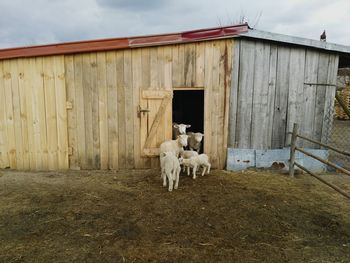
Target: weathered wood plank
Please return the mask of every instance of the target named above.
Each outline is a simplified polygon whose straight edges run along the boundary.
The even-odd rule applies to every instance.
[[[322,129],[323,125],[324,111],[326,91],[327,86],[316,85],[316,90],[315,112],[314,125],[314,137],[317,141],[321,141],[322,137]],[[320,84],[327,84],[328,70],[330,55],[326,53],[320,53],[319,57],[318,66],[318,72],[317,83]]]
[[[108,153],[109,151],[109,169],[116,170],[119,168],[118,157],[118,120],[117,116],[118,106],[117,104],[118,100],[117,88],[116,69],[117,68],[116,63],[116,52],[106,52],[106,58],[107,66],[106,64],[107,83],[107,87],[108,97],[107,101],[108,115],[108,128],[109,148]]]
[[[125,105],[126,119],[125,117],[126,125],[127,136],[126,145],[126,162],[127,168],[134,168],[135,163],[134,160],[134,136],[133,138],[134,130],[134,118],[137,116],[134,116],[133,94],[132,83],[132,61],[131,50],[124,50],[124,76],[125,98]]]
[[[82,63],[83,55],[79,54],[74,56],[74,75],[75,87],[76,109],[76,113],[77,119],[76,117],[77,127],[77,153],[79,168],[84,169],[87,167],[86,160],[85,126],[84,96],[83,85],[83,67]]]
[[[12,96],[11,86],[12,84],[11,77],[12,79],[11,69],[9,60],[4,60],[3,63],[4,84],[5,98],[6,123],[5,125],[7,129],[7,140],[9,160],[10,166],[13,170],[17,168],[16,145],[14,118]]]
[[[195,44],[191,44],[193,43],[184,45],[184,82],[186,83],[184,83],[186,87],[190,87],[194,86],[195,79],[196,65],[195,61],[196,57]]]
[[[203,139],[204,149],[204,153],[210,154],[211,152],[211,135],[213,131],[212,128],[212,117],[211,113],[212,109],[212,94],[213,96],[212,90],[213,76],[212,72],[213,64],[213,44],[212,42],[208,42],[205,47],[205,79],[204,102],[204,133],[205,137]]]
[[[289,80],[290,54],[290,47],[285,47],[279,46],[277,51],[278,56],[277,65],[276,91],[275,96],[275,103],[273,123],[272,144],[272,148],[281,148],[285,146],[286,133],[287,115],[288,96]]]
[[[84,108],[85,133],[86,155],[86,167],[83,169],[93,169],[93,144],[92,109],[92,92],[91,73],[91,69],[90,54],[83,54],[82,64],[83,74],[82,79],[83,77],[83,82]]]
[[[90,58],[91,72],[90,79],[92,91],[92,124],[93,146],[93,158],[92,162],[94,170],[95,169],[101,169],[100,140],[99,114],[99,90],[98,83],[97,60],[97,53],[90,53]]]
[[[315,139],[313,131],[314,129],[315,108],[316,90],[316,85],[310,85],[304,84],[304,102],[303,100],[305,112],[303,120],[303,124],[299,126],[301,126],[301,133],[310,138]],[[317,83],[318,66],[319,52],[315,50],[309,50],[309,48],[306,52],[305,68],[305,72],[304,83]],[[310,147],[314,148],[315,144],[306,141],[302,141],[302,146],[310,148]]]
[[[98,97],[99,95],[98,103],[98,107],[99,121],[98,125],[99,129],[100,153],[100,168],[106,170],[104,169],[108,169],[109,159],[109,148],[108,125],[108,98],[107,81],[106,58],[106,52],[97,52],[97,77]],[[119,100],[116,102],[119,103]]]
[[[141,146],[140,135],[141,131],[140,130],[140,120],[137,116],[138,112],[137,111],[137,105],[140,105],[140,92],[142,85],[142,58],[141,49],[137,49],[132,51],[132,78],[133,100],[132,102],[133,106],[133,124],[134,132],[133,136],[134,144],[134,156],[135,168],[142,168],[143,164],[143,161],[141,157]]]
[[[67,101],[72,104],[72,109],[67,109],[68,142],[68,146],[73,150],[69,156],[69,169],[78,169],[79,167],[78,143],[79,139],[77,127],[77,112],[78,110],[77,105],[77,101],[75,96],[76,94],[76,88],[74,76],[75,76],[74,57],[73,55],[68,55],[64,57],[65,61],[65,81],[67,96]]]
[[[269,72],[268,93],[268,97],[267,112],[266,116],[267,122],[266,143],[267,149],[271,149],[272,147],[273,122],[274,117],[275,99],[276,88],[277,70],[277,45],[270,45],[270,51]]]
[[[4,79],[5,75],[3,71],[3,61],[0,61],[0,169],[5,168],[10,166],[8,155],[8,149],[7,145],[8,145],[7,124],[6,126],[7,120],[6,111],[5,90]]]
[[[31,58],[23,60],[24,66],[24,85],[25,87],[24,92],[26,100],[26,109],[25,107],[27,118],[27,125],[28,139],[29,155],[30,169],[35,170],[36,168],[36,155],[37,149],[34,138],[35,138],[34,131],[34,126],[35,122],[34,115],[34,106],[33,95],[34,91],[32,77],[35,73],[35,58]]]
[[[253,95],[251,129],[251,144],[250,148],[255,149],[265,149],[269,146],[267,135],[268,123],[266,119],[268,112],[268,101],[269,75],[270,49],[270,45],[271,44],[257,41],[255,45],[255,60],[254,71],[252,76],[254,85],[253,91]]]
[[[237,125],[237,139],[239,148],[251,148],[251,124],[252,104],[254,79],[251,72],[254,72],[255,54],[255,42],[253,41],[241,40],[240,57],[240,68],[239,77],[238,100]]]
[[[69,169],[68,150],[68,137],[67,116],[67,112],[66,105],[67,99],[65,81],[64,56],[54,56],[55,73],[56,106],[57,114],[57,125],[58,147],[58,169]]]
[[[240,54],[240,50],[241,40],[235,40],[232,48],[233,58],[233,62],[231,74],[232,77],[230,89],[230,93],[229,111],[230,109],[229,118],[229,123],[228,127],[229,131],[228,146],[232,148],[238,148],[238,139],[236,135],[238,129],[237,126],[237,119],[238,99],[239,77]]]
[[[172,83],[173,87],[178,87],[181,85],[180,82],[180,71],[179,54],[179,45],[176,45],[172,46]]]
[[[125,95],[124,74],[124,52],[119,50],[116,54],[116,67],[117,85],[117,89],[118,97],[117,95],[118,107],[117,105],[118,113],[117,117],[118,119],[118,153],[119,157],[118,160],[119,168],[127,168],[126,162],[127,154],[126,144],[127,136],[129,135],[129,131],[126,130],[126,99]]]
[[[48,169],[53,170],[58,169],[59,165],[58,164],[58,131],[57,127],[58,119],[57,121],[56,102],[56,98],[55,75],[55,67],[54,62],[52,57],[45,57],[43,60],[44,87],[45,89],[45,107],[47,136],[48,158]]]
[[[289,79],[288,106],[287,121],[286,131],[290,133],[293,129],[293,124],[297,123],[301,126],[302,120],[302,115],[304,115],[303,93],[304,81],[305,56],[305,49],[299,48],[291,48],[290,58]],[[287,133],[285,141],[285,145],[291,144],[291,135]],[[297,145],[300,146],[299,142]]]
[[[19,76],[17,59],[12,59],[11,61],[10,59],[11,81],[12,99],[13,113],[13,117],[15,134],[16,158],[17,169],[23,170],[22,169],[24,168],[23,159],[23,155],[24,149],[23,151],[22,129],[21,125],[20,106],[20,102],[19,85],[18,87],[19,80]]]
[[[198,87],[203,87],[204,85],[204,73],[205,49],[205,43],[200,43],[200,42],[195,44],[195,83],[194,85]]]

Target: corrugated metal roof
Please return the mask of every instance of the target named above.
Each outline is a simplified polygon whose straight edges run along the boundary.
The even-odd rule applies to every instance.
[[[5,49],[0,49],[0,59],[4,59],[26,57],[44,56],[51,55],[67,54],[98,51],[102,51],[150,46],[156,46],[161,45],[183,43],[230,37],[243,33],[248,32],[248,23],[237,25],[196,30],[177,33],[142,36],[123,38],[116,38],[95,40],[72,42],[24,47],[11,48]]]
[[[286,35],[275,33],[257,30],[253,29],[249,29],[248,31],[238,35],[238,36],[249,38],[273,41],[281,43],[285,43],[295,45],[305,46],[330,51],[346,53],[350,53],[350,46],[341,45],[327,42],[323,41],[315,40],[304,38]]]

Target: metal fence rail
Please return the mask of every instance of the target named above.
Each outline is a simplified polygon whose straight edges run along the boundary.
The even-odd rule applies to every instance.
[[[298,167],[320,181],[333,189],[347,198],[350,199],[350,195],[335,185],[328,182],[323,179],[310,171],[295,161],[295,157],[296,151],[298,151],[323,163],[332,167],[340,171],[345,174],[350,176],[350,171],[342,167],[341,167],[334,163],[323,159],[308,152],[296,146],[296,142],[298,138],[306,140],[326,148],[347,156],[350,156],[350,152],[343,151],[331,146],[316,141],[299,134],[298,133],[298,124],[294,123],[293,128],[291,139],[290,158],[289,175],[294,177],[294,166]]]

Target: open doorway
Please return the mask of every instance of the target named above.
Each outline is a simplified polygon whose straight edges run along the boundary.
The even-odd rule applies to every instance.
[[[205,133],[204,132],[204,90],[174,90],[173,97],[173,122],[180,124],[181,123],[185,124],[189,124],[192,126],[186,130],[188,131]]]

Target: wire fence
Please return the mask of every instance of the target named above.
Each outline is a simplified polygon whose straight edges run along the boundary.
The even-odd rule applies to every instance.
[[[329,130],[327,130],[328,137],[326,143],[332,146],[340,149],[344,151],[350,151],[350,121],[348,118],[344,118],[344,114],[338,109],[336,104],[336,107],[329,107],[325,115],[325,123],[324,127]],[[350,157],[342,155],[336,152],[330,151],[329,160],[346,169],[350,169]]]

